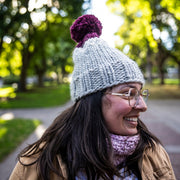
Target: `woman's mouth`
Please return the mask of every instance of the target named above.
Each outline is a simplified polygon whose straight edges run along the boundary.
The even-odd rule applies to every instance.
[[[124,120],[136,122],[138,121],[138,117],[124,117]]]

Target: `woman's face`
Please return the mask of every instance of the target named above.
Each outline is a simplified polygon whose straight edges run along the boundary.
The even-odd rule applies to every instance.
[[[140,115],[141,112],[146,112],[147,108],[146,104],[143,99],[142,96],[139,96],[138,102],[136,106],[132,108],[129,104],[129,100],[127,98],[123,98],[119,96],[113,95],[110,93],[125,93],[127,94],[130,88],[136,88],[139,92],[142,88],[141,84],[137,83],[127,83],[125,84],[118,85],[110,89],[108,89],[102,99],[102,112],[105,119],[106,123],[108,129],[111,133],[125,136],[129,136],[137,134],[137,129],[138,119]]]

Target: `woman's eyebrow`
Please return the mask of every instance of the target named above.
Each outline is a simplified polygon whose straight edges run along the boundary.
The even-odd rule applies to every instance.
[[[115,89],[113,90],[119,91],[123,90],[125,88],[136,88],[136,86],[132,85],[126,85],[119,87],[115,87]]]

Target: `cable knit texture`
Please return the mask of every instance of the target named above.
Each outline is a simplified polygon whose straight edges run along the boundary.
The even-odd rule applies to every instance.
[[[135,150],[139,141],[140,137],[139,135],[131,136],[122,136],[113,134],[109,135],[111,136],[111,141],[113,149],[114,154],[113,155],[114,161],[114,165],[116,165],[116,166],[125,161],[126,157],[132,154]]]
[[[73,24],[71,28],[71,37],[77,42],[79,42],[78,46],[74,49],[73,56],[74,66],[74,70],[72,74],[72,78],[70,87],[71,89],[71,100],[75,101],[86,95],[96,92],[115,85],[124,83],[133,82],[138,82],[144,85],[144,78],[142,73],[135,61],[132,60],[120,51],[115,48],[110,47],[106,42],[99,37],[101,33],[101,29],[102,27],[100,22],[95,16],[91,15],[85,15],[78,18]]]

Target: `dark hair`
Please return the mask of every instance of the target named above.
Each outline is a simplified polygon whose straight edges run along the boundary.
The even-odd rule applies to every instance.
[[[40,178],[44,180],[50,180],[50,173],[54,172],[55,173],[63,178],[62,172],[58,169],[56,159],[58,154],[60,156],[67,167],[68,179],[74,180],[77,173],[83,168],[89,180],[97,179],[100,177],[103,179],[113,179],[114,174],[115,175],[119,176],[118,169],[114,165],[112,159],[112,151],[111,142],[108,131],[105,124],[105,121],[102,115],[102,100],[103,92],[100,91],[84,97],[77,101],[73,106],[66,110],[56,118],[52,124],[45,132],[41,138],[36,142],[24,149],[19,155],[19,161],[24,165],[27,166],[37,163],[37,166]],[[141,138],[136,150],[132,155],[128,157],[127,162],[128,168],[132,169],[135,174],[138,170],[133,167],[142,155],[143,151],[146,146],[151,145],[153,148],[154,142],[158,142],[158,139],[150,133],[144,124],[139,120],[138,130],[141,136]],[[20,158],[23,157],[28,157],[38,155],[37,159],[33,162],[29,164],[23,164]],[[110,151],[105,148],[109,143],[110,147]]]

